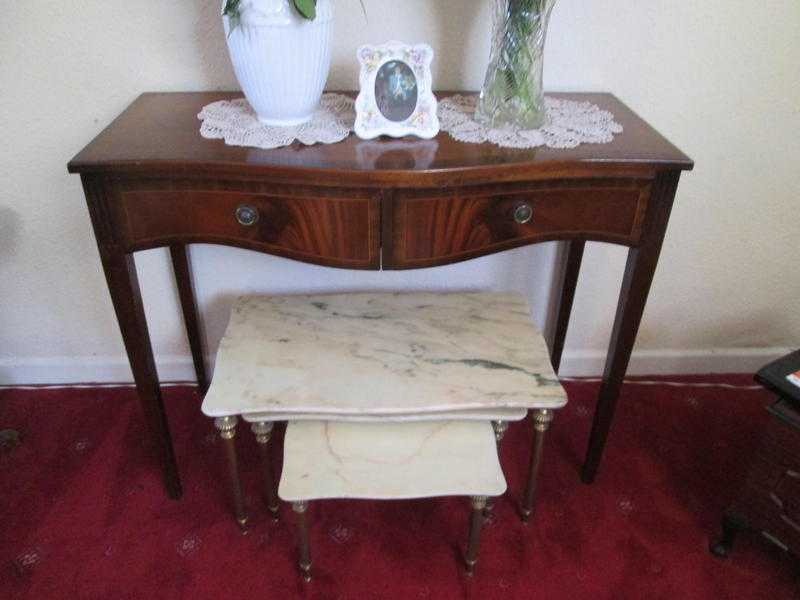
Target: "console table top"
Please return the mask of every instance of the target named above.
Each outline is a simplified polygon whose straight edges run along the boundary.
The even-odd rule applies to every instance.
[[[338,144],[307,146],[297,143],[288,147],[268,150],[224,145],[224,141],[203,139],[199,134],[200,122],[196,116],[204,106],[214,101],[241,97],[241,92],[180,92],[176,93],[144,93],[70,162],[68,168],[71,173],[122,172],[153,174],[156,170],[201,169],[208,174],[241,173],[245,169],[259,175],[271,174],[278,176],[289,171],[314,172],[322,181],[326,172],[350,172],[364,184],[390,183],[416,171],[421,175],[446,172],[458,174],[461,178],[482,177],[489,171],[510,180],[535,177],[537,172],[548,173],[585,166],[637,169],[692,169],[692,161],[613,95],[605,93],[559,93],[552,96],[594,103],[613,114],[625,131],[608,144],[585,144],[572,149],[521,149],[501,148],[492,144],[469,144],[456,141],[444,132],[431,141],[414,139],[363,141],[353,135]]]

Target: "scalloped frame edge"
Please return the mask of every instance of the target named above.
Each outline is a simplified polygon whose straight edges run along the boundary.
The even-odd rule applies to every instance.
[[[433,139],[439,132],[438,101],[433,93],[431,67],[434,57],[434,52],[430,45],[424,43],[416,44],[409,44],[394,41],[379,45],[363,45],[358,48],[357,55],[360,66],[360,91],[355,104],[356,113],[355,132],[359,138],[369,140],[385,135],[396,138],[412,135],[425,139]],[[385,118],[378,109],[375,97],[375,79],[382,65],[392,60],[399,60],[409,65],[416,75],[419,93],[416,107],[411,116],[404,121],[394,122]],[[421,76],[409,61],[407,56],[414,52],[420,53],[422,58],[418,67],[422,70]],[[429,118],[421,125],[413,123],[423,115],[420,110],[428,107],[425,115]],[[377,60],[373,60],[377,54],[381,56]]]

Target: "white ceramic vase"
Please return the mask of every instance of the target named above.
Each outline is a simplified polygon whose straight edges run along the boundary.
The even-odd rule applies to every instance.
[[[312,22],[300,16],[290,0],[242,0],[240,4],[241,22],[232,30],[228,17],[222,16],[231,60],[241,88],[260,121],[268,125],[287,126],[299,125],[310,120],[320,101],[330,70],[333,23],[333,0],[317,0],[317,17]]]

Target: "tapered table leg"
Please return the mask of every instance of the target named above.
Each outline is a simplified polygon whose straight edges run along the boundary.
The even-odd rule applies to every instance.
[[[200,395],[204,396],[208,388],[208,379],[204,360],[202,328],[198,315],[196,299],[188,253],[188,247],[182,244],[170,246],[170,252],[186,330],[189,344],[193,359]]]
[[[533,512],[539,473],[540,469],[543,452],[543,446],[546,433],[553,421],[554,415],[552,410],[542,409],[533,412],[533,420],[534,424],[532,448],[528,471],[528,477],[521,507],[521,517],[524,522],[527,522]]]
[[[246,511],[239,473],[235,440],[238,418],[234,416],[215,418],[215,425],[219,431],[223,442],[228,470],[229,480],[233,503],[234,512],[236,520],[241,530],[245,532],[248,519]]]
[[[484,521],[484,513],[487,503],[487,497],[483,496],[475,496],[471,498],[471,512],[468,541],[465,557],[466,570],[468,575],[473,575],[477,562],[480,540],[481,529]]]
[[[274,426],[273,422],[256,422],[251,424],[251,428],[256,437],[261,457],[263,473],[264,495],[264,500],[268,510],[272,513],[273,519],[277,520],[279,512],[279,503],[275,486],[275,480],[270,448],[270,442]]]
[[[628,366],[659,257],[680,174],[672,171],[659,175],[653,187],[644,221],[641,246],[630,249],[625,270],[602,383],[599,394],[587,452],[581,476],[586,484],[595,480],[607,439],[613,420],[619,395]]]
[[[167,418],[154,359],[133,256],[102,248],[101,257],[112,300],[133,375],[139,399],[150,434],[150,440],[160,460],[164,483],[168,496],[173,499],[181,498],[182,489]]]
[[[554,286],[554,295],[558,299],[550,340],[551,360],[555,373],[559,371],[566,337],[585,247],[585,241],[581,240],[564,241],[565,249],[562,254],[561,264],[557,268]]]
[[[312,578],[311,568],[312,564],[310,550],[309,534],[307,516],[308,502],[293,502],[293,510],[296,514],[298,534],[299,568],[303,578],[306,582],[310,582]]]
[[[105,179],[99,175],[83,174],[81,178],[105,276],[138,394],[149,432],[150,440],[160,460],[164,483],[168,496],[173,499],[181,498],[182,490],[167,419],[162,398],[133,255],[128,253],[117,238],[114,227],[110,225],[109,194]]]

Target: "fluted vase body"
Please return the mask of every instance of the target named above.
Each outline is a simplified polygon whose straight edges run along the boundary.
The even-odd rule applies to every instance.
[[[308,21],[298,13],[291,0],[243,0],[240,4],[240,20],[233,24],[227,16],[222,16],[229,52],[236,76],[248,101],[263,123],[276,126],[293,126],[309,121],[318,106],[330,71],[333,24],[333,0],[317,0],[317,18]]]
[[[510,126],[525,129],[535,129],[544,124],[545,112],[543,88],[543,57],[549,19],[556,0],[493,0],[494,8],[491,57],[476,113],[477,120],[492,127]]]

